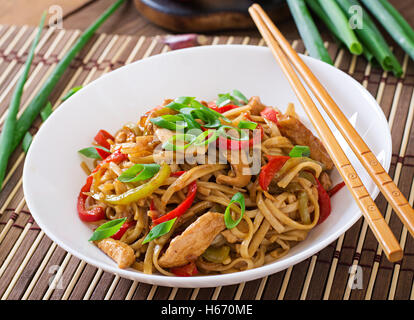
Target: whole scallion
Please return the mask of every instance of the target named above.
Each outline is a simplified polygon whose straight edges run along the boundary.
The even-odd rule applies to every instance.
[[[308,10],[304,0],[287,0],[287,3],[290,9],[290,11],[294,19],[299,32],[304,42],[305,46],[309,53],[309,55],[313,57],[328,63],[333,64],[332,60],[324,45],[324,43],[316,26]]]
[[[40,38],[46,16],[46,13],[43,13],[40,24],[39,23],[38,31],[30,49],[24,68],[23,72],[19,79],[13,94],[8,111],[0,137],[0,190],[3,183],[9,158],[13,150],[13,140],[17,124],[17,116],[23,92],[24,86],[26,82],[33,59],[35,50]],[[26,129],[22,137],[24,137],[27,131]]]
[[[337,2],[343,11],[350,17],[352,16],[352,12],[349,11],[352,6],[359,6],[362,10],[362,28],[356,28],[355,31],[359,38],[367,49],[373,54],[375,58],[380,64],[385,71],[393,71],[394,75],[398,77],[402,75],[402,68],[398,61],[390,49],[389,46],[367,12],[362,7],[358,0],[337,0]]]
[[[306,0],[306,3],[310,8],[326,26],[332,34],[336,41],[343,42],[341,43],[345,44],[345,42],[342,38],[334,23],[333,23],[320,5],[318,1],[312,0]],[[363,54],[368,61],[371,61],[374,57],[370,50],[363,45]]]
[[[336,1],[330,0],[317,0],[334,25],[338,31],[340,35],[340,39],[345,43],[351,53],[358,55],[362,54],[363,50],[362,46],[352,29],[350,27],[346,16],[341,9]]]
[[[387,1],[381,0],[361,0],[365,5],[394,39],[407,53],[414,60],[414,32],[408,24],[404,19]]]
[[[16,148],[42,109],[46,105],[49,96],[64,73],[72,61],[90,39],[98,28],[121,6],[126,0],[118,0],[109,8],[85,31],[57,65],[39,91],[18,120],[16,125],[15,136],[12,147],[12,151]],[[6,160],[0,158],[0,163]]]

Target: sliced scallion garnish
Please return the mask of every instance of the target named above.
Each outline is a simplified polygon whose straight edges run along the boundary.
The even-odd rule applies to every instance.
[[[89,240],[90,241],[96,241],[104,239],[109,237],[117,233],[122,226],[126,220],[126,218],[119,218],[121,219],[112,220],[105,223],[98,227],[94,232]]]
[[[170,231],[174,224],[177,219],[178,218],[175,218],[168,221],[159,224],[153,227],[147,235],[142,243],[143,244],[144,244],[162,236],[166,234]]]
[[[146,180],[153,177],[160,169],[160,165],[158,164],[136,164],[124,171],[118,178],[119,181],[124,182],[136,182],[144,180]]]
[[[247,129],[252,130],[256,129],[257,125],[258,124],[254,122],[241,120],[238,125],[239,128],[242,129]]]
[[[289,156],[293,158],[296,157],[309,157],[310,155],[310,148],[307,146],[303,146],[297,145],[290,151]]]
[[[245,201],[244,197],[242,193],[238,192],[232,198],[224,213],[224,218],[225,224],[228,229],[231,229],[237,226],[241,221],[243,217],[245,210]],[[240,215],[238,219],[236,221],[232,219],[231,212],[231,207],[234,203],[238,203],[240,207]]]

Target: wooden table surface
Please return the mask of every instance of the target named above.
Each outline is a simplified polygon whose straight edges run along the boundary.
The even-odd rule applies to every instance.
[[[66,29],[78,29],[83,30],[105,10],[115,0],[6,0],[2,0],[2,9],[0,13],[0,24],[33,25],[37,25],[42,12],[54,5],[60,6],[63,10],[63,27]],[[99,30],[100,33],[111,33],[132,35],[139,36],[139,35],[152,36],[159,34],[164,34],[169,32],[152,24],[139,14],[133,5],[132,1],[128,1],[128,3],[115,13]],[[414,26],[414,8],[412,0],[389,0],[399,10],[412,26]],[[299,37],[297,30],[292,20],[288,20],[276,23],[288,39],[294,39]],[[255,30],[238,30],[237,31],[215,32],[218,35],[251,36],[260,36]],[[323,36],[327,37],[325,31],[321,28]]]

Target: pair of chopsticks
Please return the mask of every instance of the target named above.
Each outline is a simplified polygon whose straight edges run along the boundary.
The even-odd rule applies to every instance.
[[[257,4],[253,4],[248,10],[264,39],[276,59],[311,121],[353,197],[359,206],[376,238],[380,244],[387,258],[392,262],[402,260],[403,252],[399,244],[352,165],[323,118],[292,66],[293,65],[352,149],[355,154],[392,207],[409,232],[414,236],[414,210],[363,140],[319,81],[291,46],[261,7]]]

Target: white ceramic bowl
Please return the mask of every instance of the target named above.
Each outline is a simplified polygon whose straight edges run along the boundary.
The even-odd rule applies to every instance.
[[[218,94],[238,89],[248,96],[259,95],[264,103],[284,110],[289,102],[295,103],[298,112],[307,126],[311,126],[282,72],[267,47],[225,45],[221,46],[206,46],[181,50],[159,55],[130,64],[106,75],[89,84],[61,105],[44,124],[34,139],[26,159],[23,176],[24,192],[28,206],[36,221],[48,236],[60,246],[75,256],[106,271],[134,280],[157,285],[180,287],[209,287],[232,284],[255,279],[280,271],[300,262],[321,250],[335,240],[356,222],[361,215],[360,211],[347,190],[343,188],[332,200],[333,211],[326,221],[311,231],[307,239],[296,246],[284,257],[273,263],[251,270],[226,275],[191,277],[168,277],[160,275],[147,275],[131,269],[121,271],[115,263],[88,240],[92,230],[77,217],[76,202],[79,191],[85,180],[85,175],[80,166],[81,158],[76,151],[90,145],[97,130],[102,129],[114,132],[127,122],[136,121],[144,112],[161,103],[163,99],[189,95],[204,99],[214,99]],[[384,114],[373,98],[360,84],[344,73],[329,65],[308,57],[302,57],[331,94],[388,171],[391,157],[391,137]],[[333,125],[328,122],[370,193],[374,198],[379,192]],[[339,173],[333,172],[334,184],[340,181]]]

